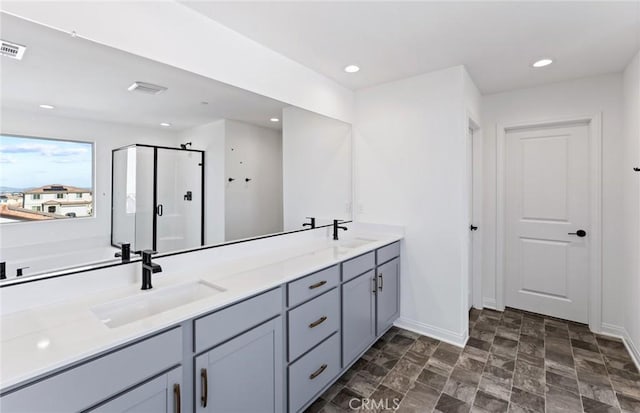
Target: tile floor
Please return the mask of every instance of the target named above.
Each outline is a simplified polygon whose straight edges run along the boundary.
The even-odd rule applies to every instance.
[[[640,375],[621,341],[593,334],[583,325],[511,309],[504,312],[470,310],[470,338],[464,350],[443,342],[393,327],[349,370],[308,409],[308,413],[373,412],[394,412],[394,399],[400,403],[395,412],[526,412],[588,412],[640,412]],[[388,403],[359,407],[368,400]]]

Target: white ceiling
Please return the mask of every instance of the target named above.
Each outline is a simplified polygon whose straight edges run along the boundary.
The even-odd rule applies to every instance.
[[[503,2],[401,2],[397,1],[379,2],[220,2],[187,0],[182,3],[228,27],[352,89],[356,89],[448,67],[464,64],[479,88],[485,94],[600,74],[621,71],[640,47],[640,0],[620,2],[553,1]],[[547,55],[555,60],[554,65],[541,69],[532,69],[530,63]],[[356,74],[346,74],[342,69],[349,64],[358,64],[362,70]]]
[[[233,119],[275,129],[281,129],[280,123],[269,122],[270,117],[280,117],[284,103],[166,65],[108,47],[2,13],[1,17],[0,33],[1,39],[28,46],[22,61],[0,56],[1,72],[1,98],[2,108],[32,111],[41,111],[39,104],[53,104],[56,109],[45,114],[159,128],[161,122],[170,122],[174,131],[208,123],[221,118]],[[168,87],[167,91],[158,96],[130,92],[126,89],[135,81],[143,81]]]

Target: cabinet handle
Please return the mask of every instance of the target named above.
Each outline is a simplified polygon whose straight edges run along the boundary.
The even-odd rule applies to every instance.
[[[310,381],[314,379],[324,372],[327,367],[328,367],[327,364],[323,364],[319,369],[312,373],[309,377]]]
[[[174,395],[175,409],[175,413],[181,413],[181,395],[180,384],[174,384]]]
[[[322,317],[318,319],[319,320],[313,322],[309,324],[309,328],[314,328],[321,324],[325,321],[327,320],[327,316],[322,316]]]
[[[378,291],[383,291],[383,286],[384,282],[383,280],[383,276],[380,272],[380,274],[378,274],[378,277],[380,281],[378,289],[380,290]]]
[[[206,408],[207,407],[208,397],[208,383],[207,370],[208,369],[205,368],[201,369],[201,383],[202,387],[201,392],[201,403],[202,407]]]
[[[377,292],[377,278],[375,276],[372,278],[373,284],[373,291],[372,291],[375,295]]]
[[[320,287],[326,284],[328,282],[325,280],[319,282],[309,286],[309,289],[315,289]]]

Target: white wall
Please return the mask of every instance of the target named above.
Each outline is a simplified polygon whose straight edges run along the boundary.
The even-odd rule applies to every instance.
[[[212,244],[282,231],[283,223],[282,192],[282,137],[279,131],[236,121],[222,119],[181,132],[179,142],[191,141],[194,149],[205,150],[205,244]],[[234,182],[228,182],[228,177],[234,178]],[[243,181],[247,177],[253,179],[249,182]]]
[[[225,181],[225,216],[226,240],[234,240],[279,232],[283,232],[283,170],[282,166],[283,152],[282,132],[237,121],[226,120],[225,176],[235,178],[233,182]],[[252,179],[245,183],[246,178]]]
[[[484,96],[482,102],[482,117],[484,150],[483,161],[483,177],[484,181],[483,204],[483,298],[485,306],[492,307],[496,306],[496,151],[496,123],[513,123],[549,120],[602,113],[603,151],[603,284],[602,288],[603,306],[602,322],[618,326],[623,323],[624,311],[620,298],[626,293],[622,268],[621,235],[626,224],[622,218],[622,204],[623,190],[619,183],[623,173],[622,160],[622,77],[618,74],[612,74]]]
[[[624,326],[627,339],[638,363],[640,363],[640,225],[640,173],[633,172],[632,168],[640,166],[640,53],[638,53],[630,63],[623,74],[624,106],[624,132],[623,185],[623,217],[625,236],[625,246],[621,249],[624,254],[623,267],[626,278],[624,285],[626,294],[624,320]]]
[[[379,222],[405,226],[406,232],[402,260],[401,325],[434,336],[462,345],[467,337],[466,301],[468,276],[462,263],[467,260],[468,224],[466,197],[466,143],[467,109],[478,110],[476,92],[466,84],[464,68],[460,66],[356,91],[356,119],[354,124],[356,208],[358,221]]]
[[[284,229],[288,231],[302,229],[302,224],[307,221],[304,217],[317,217],[317,226],[329,223],[334,219],[351,219],[352,187],[352,170],[351,125],[295,107],[288,107],[283,110],[283,155]]]
[[[346,121],[351,121],[353,108],[353,93],[335,82],[290,59],[243,36],[175,1],[114,1],[106,0],[89,2],[67,1],[45,2],[17,1],[2,1],[2,10],[45,25],[68,32],[74,31],[81,37],[173,66],[294,105]]]
[[[142,143],[171,146],[176,140],[174,133],[161,129],[143,128],[126,125],[74,119],[41,114],[36,112],[26,112],[3,109],[1,133],[29,136],[77,140],[94,142],[94,216],[90,218],[9,224],[3,224],[1,229],[2,235],[1,242],[2,248],[26,246],[41,243],[45,245],[49,243],[59,244],[63,241],[87,238],[101,238],[105,246],[110,245],[111,221],[111,156],[112,149],[134,143]]]

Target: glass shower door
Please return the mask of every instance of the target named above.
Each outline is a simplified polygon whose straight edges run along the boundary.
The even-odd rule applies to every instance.
[[[156,148],[157,153],[156,166],[156,215],[155,219],[156,251],[163,252],[197,247],[203,245],[203,197],[202,190],[203,154],[197,151],[179,150]]]
[[[129,243],[132,251],[149,249],[153,249],[153,226],[154,214],[153,181],[154,149],[147,147],[130,146],[113,150],[112,193],[112,245],[117,246],[125,243]]]

